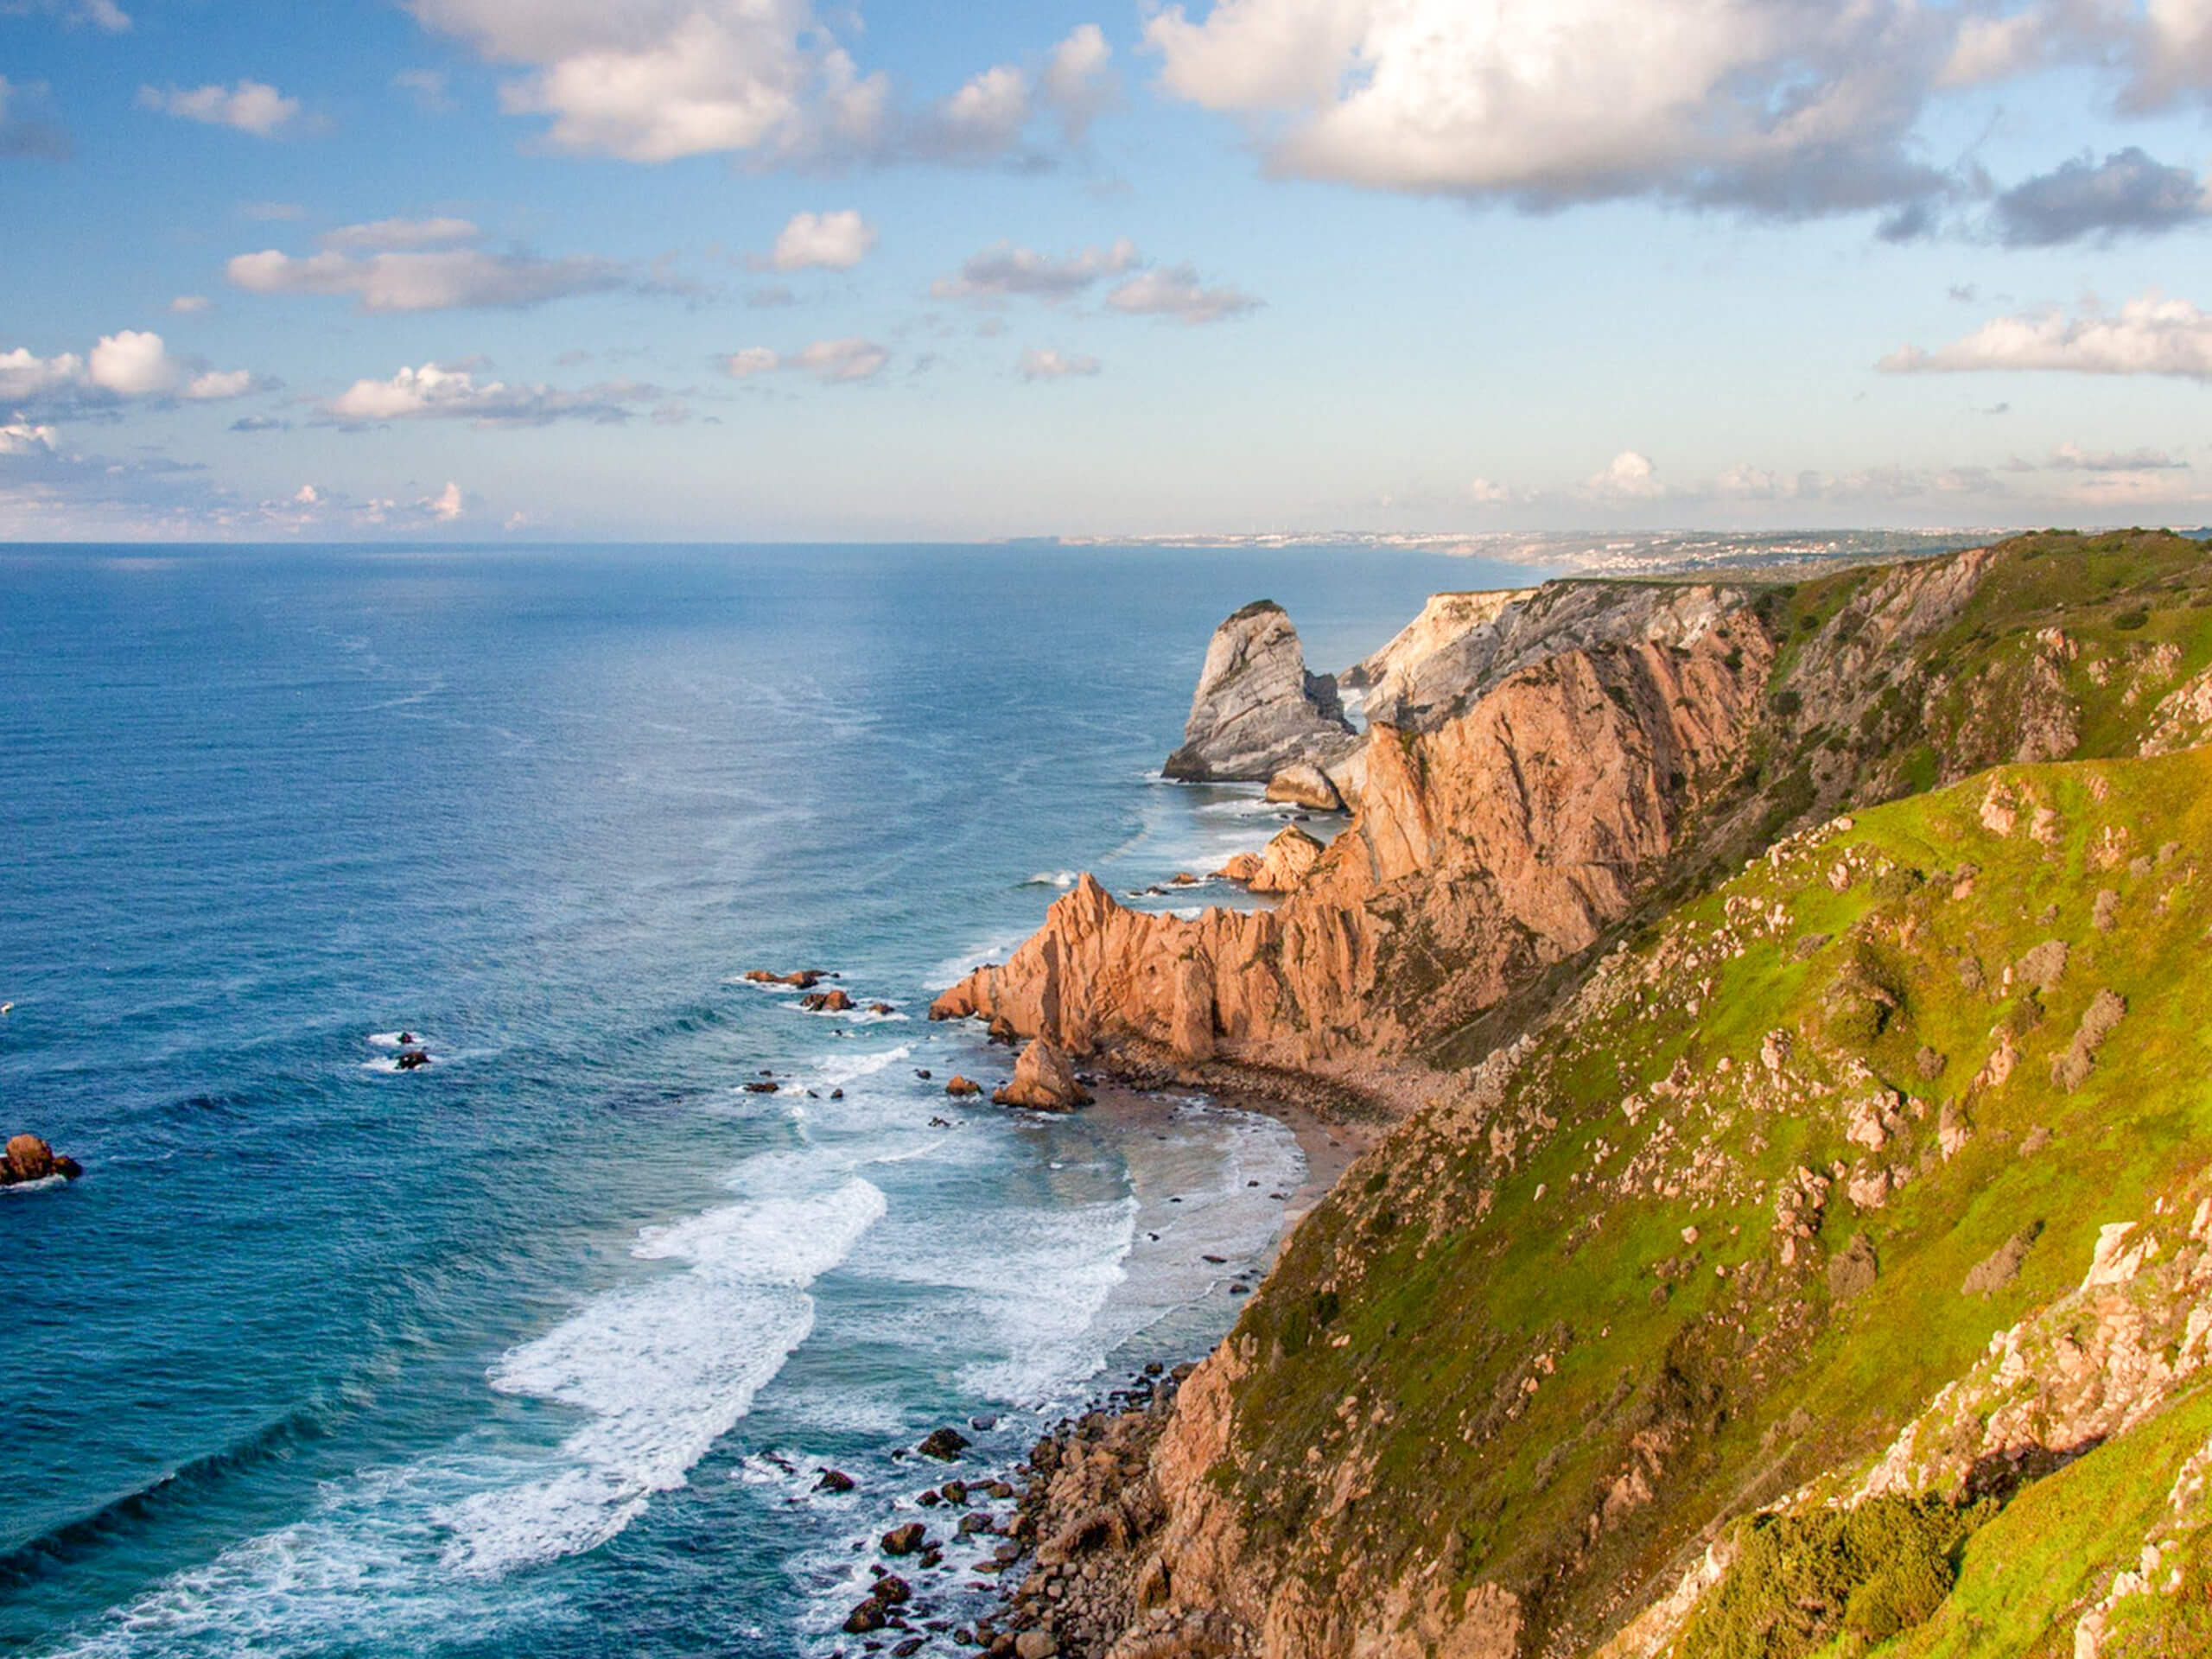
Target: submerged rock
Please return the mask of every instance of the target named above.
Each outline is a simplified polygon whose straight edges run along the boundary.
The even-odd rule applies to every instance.
[[[995,1091],[992,1097],[995,1103],[1048,1111],[1065,1111],[1090,1103],[1092,1097],[1082,1088],[1064,1053],[1051,1042],[1040,1039],[1032,1041],[1018,1058],[1013,1080]]]
[[[1263,600],[1241,609],[1222,623],[1211,638],[1185,728],[1184,743],[1164,763],[1163,775],[1180,781],[1266,781],[1298,761],[1320,766],[1343,763],[1362,742],[1344,715],[1333,677],[1307,672],[1298,632],[1280,605]]]
[[[48,1143],[35,1135],[18,1134],[7,1141],[4,1156],[0,1156],[0,1186],[29,1183],[60,1176],[73,1181],[82,1175],[82,1167],[74,1159],[55,1154]]]
[[[416,1048],[405,1050],[399,1053],[395,1062],[396,1068],[403,1072],[427,1067],[432,1061],[425,1051]]]

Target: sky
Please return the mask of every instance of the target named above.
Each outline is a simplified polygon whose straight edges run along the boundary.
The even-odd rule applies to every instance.
[[[0,539],[953,540],[1041,536],[2202,523],[2212,518],[2212,0],[1062,0],[926,5],[902,0],[0,0]]]

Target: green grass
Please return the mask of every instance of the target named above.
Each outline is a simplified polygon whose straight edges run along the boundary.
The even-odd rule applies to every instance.
[[[1497,1581],[1526,1596],[1534,1630],[1585,1640],[1677,1577],[1712,1526],[1868,1458],[1985,1351],[1990,1334],[2078,1282],[2100,1224],[2140,1215],[2197,1173],[2212,1140],[2212,977],[2203,974],[2205,884],[2196,850],[2212,845],[2212,751],[2152,760],[2005,769],[2005,779],[2060,813],[2056,844],[1991,834],[1980,822],[1986,779],[1859,813],[1854,829],[1778,866],[1763,861],[1651,930],[1573,1018],[1545,1034],[1487,1122],[1454,1128],[1435,1113],[1402,1128],[1301,1227],[1234,1338],[1251,1344],[1232,1459],[1216,1472],[1275,1567],[1325,1586],[1350,1567],[1389,1572],[1440,1557],[1458,1586]],[[1858,1211],[1836,1185],[1819,1231],[1784,1268],[1771,1230],[1775,1187],[1797,1166],[1854,1163],[1845,1107],[1876,1081],[1916,1100],[1882,1156],[1915,1172],[1885,1206]],[[1933,1148],[1942,1106],[1963,1096],[2014,998],[1994,995],[2005,967],[2054,936],[2073,948],[2009,1082],[1970,1103],[1973,1137],[1948,1163]],[[2108,985],[2129,1009],[2082,1089],[2061,1093],[2049,1076],[2091,998]],[[1873,1289],[1842,1306],[1830,1302],[1824,1264],[1859,1231],[1871,1237],[1882,1269]],[[2031,1222],[2044,1224],[2016,1281],[1985,1300],[1960,1289],[1974,1266]],[[1793,1033],[1792,1072],[1827,1092],[1792,1102],[1767,1084],[1758,1056],[1766,1032]],[[1834,1015],[1838,981],[1878,980],[1898,1005],[1878,1028]],[[1654,1497],[1590,1529],[1641,1444],[1655,1449]],[[1723,933],[1732,906],[1785,912],[1781,926]],[[2120,893],[2119,925],[2100,933],[2090,917],[2100,888]],[[2101,864],[2107,829],[2126,835],[2120,863]],[[1958,1597],[1977,1582],[1979,1540],[1967,1549]],[[1923,1047],[1948,1057],[1939,1077],[1919,1074]],[[1828,875],[1847,853],[1855,866],[1840,891]],[[1670,1101],[1658,1088],[1679,1067],[1685,1087]],[[2032,1157],[2020,1150],[2033,1129],[2052,1136]],[[1966,864],[1979,867],[1969,892],[1952,896]],[[1969,990],[1961,969],[1980,963],[1985,987]],[[1629,1192],[1622,1173],[1636,1159],[1647,1173]],[[1621,1103],[1634,1094],[1646,1105],[1632,1126]]]

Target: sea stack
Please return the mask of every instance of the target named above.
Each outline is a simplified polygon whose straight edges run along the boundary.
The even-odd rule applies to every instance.
[[[1301,763],[1333,778],[1361,746],[1362,740],[1344,715],[1333,677],[1307,672],[1300,637],[1281,605],[1261,600],[1237,611],[1217,627],[1210,643],[1185,728],[1184,743],[1164,763],[1163,775],[1179,781],[1245,781],[1266,783]]]

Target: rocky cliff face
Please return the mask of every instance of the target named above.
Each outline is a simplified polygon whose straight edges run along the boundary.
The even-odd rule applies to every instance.
[[[1209,911],[1194,921],[1127,910],[1088,879],[1052,906],[1043,930],[1003,965],[983,968],[938,1000],[932,1016],[999,1018],[1084,1055],[1134,1039],[1190,1061],[1224,1058],[1269,1065],[1308,1066],[1354,1054],[1391,1053],[1494,1002],[1529,974],[1586,947],[1628,909],[1702,799],[1733,772],[1766,680],[1773,647],[1739,594],[1703,587],[1670,590],[1655,605],[1645,589],[1592,583],[1572,607],[1591,639],[1506,675],[1456,713],[1418,730],[1372,727],[1357,816],[1273,912]],[[1608,597],[1624,601],[1633,619],[1608,628],[1594,621]]]
[[[955,1000],[1082,1026],[1100,1046],[1168,1006],[1153,1040],[1262,1056],[1330,1046],[1311,1008],[1343,1010],[1338,1038],[1409,1046],[1421,1016],[1478,982],[1505,987],[1669,886],[1683,901],[1619,947],[1582,957],[1574,984],[1395,1128],[1300,1227],[1243,1319],[1109,1482],[1081,1493],[1116,1526],[1056,1530],[1055,1583],[1088,1586],[1089,1623],[1061,1650],[1114,1659],[1497,1659],[2069,1651],[2098,1659],[2208,1650],[2212,1614],[2212,1109],[2195,1080],[2212,1071],[2202,889],[2212,829],[2212,750],[2135,758],[2195,738],[2212,650],[2212,586],[2191,543],[2139,536],[2030,538],[1993,552],[1766,591],[1716,615],[1700,640],[1600,640],[1521,665],[1432,726],[1378,729],[1360,816],[1273,917],[1134,918],[1094,888],[1072,896],[1014,963],[970,980]],[[1816,802],[1910,798],[1807,823]],[[1918,793],[1992,755],[2004,769]],[[1701,879],[1716,846],[1758,851]]]
[[[1208,646],[1183,742],[1162,766],[1166,777],[1182,781],[1266,781],[1301,762],[1336,777],[1360,746],[1360,737],[1344,716],[1334,678],[1308,672],[1297,632],[1281,606],[1262,600],[1238,611],[1219,626]]]

